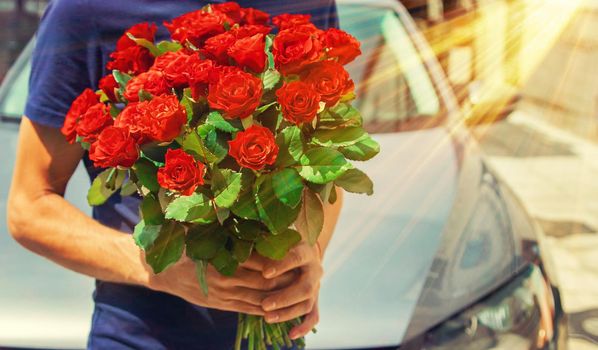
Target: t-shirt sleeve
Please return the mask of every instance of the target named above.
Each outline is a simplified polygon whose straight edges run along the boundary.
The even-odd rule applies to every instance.
[[[53,127],[61,127],[72,102],[86,87],[94,88],[96,78],[92,76],[92,70],[90,65],[95,65],[98,50],[94,36],[93,18],[88,14],[86,0],[55,0],[50,2],[42,18],[36,36],[36,41],[32,56],[28,98],[24,114],[31,120],[37,123]]]

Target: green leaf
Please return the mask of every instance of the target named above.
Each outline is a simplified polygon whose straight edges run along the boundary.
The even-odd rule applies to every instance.
[[[244,130],[248,129],[250,127],[254,124],[254,120],[252,115],[248,115],[250,116],[241,119],[241,122]]]
[[[289,250],[295,245],[301,241],[301,236],[297,231],[287,228],[276,235],[267,235],[257,240],[255,247],[256,251],[261,255],[267,258],[275,260],[279,260],[283,259]]]
[[[314,193],[318,193],[322,202],[324,202],[328,201],[333,188],[334,188],[334,184],[333,182],[330,182],[326,183],[321,191]]]
[[[189,122],[193,119],[194,113],[194,102],[191,96],[191,89],[186,87],[183,91],[183,95],[181,99],[180,103],[185,109],[187,116],[187,121]]]
[[[115,168],[110,168],[105,170],[96,177],[92,183],[87,195],[87,199],[90,206],[96,206],[104,204],[122,185],[126,176],[126,171],[118,170]]]
[[[330,148],[319,147],[308,150],[301,158],[301,166],[298,167],[299,174],[305,179],[316,184],[324,184],[334,180],[343,174],[344,172],[352,167],[340,152]]]
[[[295,223],[296,228],[301,232],[306,234],[308,242],[312,245],[316,243],[319,236],[322,230],[324,221],[324,214],[322,202],[316,194],[310,190],[305,190],[303,194],[303,204],[299,213],[298,219]]]
[[[152,100],[153,97],[152,94],[145,90],[144,89],[140,89],[138,92],[138,98],[140,102],[148,101]]]
[[[230,214],[231,212],[229,208],[220,207],[222,208],[216,208],[216,214],[218,222],[222,225],[224,225],[224,223],[230,216]]]
[[[280,80],[281,76],[279,72],[277,70],[273,69],[267,69],[262,73],[263,89],[267,91],[272,89],[277,85]]]
[[[156,46],[160,53],[160,55],[165,53],[168,52],[175,52],[179,51],[182,47],[179,43],[175,42],[167,41],[162,41],[158,43],[157,42]]]
[[[378,154],[380,150],[379,144],[370,137],[368,137],[361,140],[353,145],[337,149],[348,159],[359,161],[364,161],[368,160],[372,158]]]
[[[213,111],[208,114],[206,121],[206,124],[214,126],[217,129],[226,132],[231,133],[239,131],[240,129],[234,126],[231,121],[225,119],[219,111]]]
[[[273,70],[275,65],[274,61],[274,57],[271,51],[271,50],[273,43],[274,35],[270,34],[271,35],[266,35],[265,40],[265,51],[267,58],[267,64],[268,62],[267,69],[269,70]]]
[[[208,296],[208,285],[206,276],[207,272],[208,263],[202,260],[197,260],[196,259],[195,264],[196,270],[195,268],[197,279],[198,277],[198,282],[202,291],[205,296]]]
[[[349,169],[341,176],[334,181],[334,183],[349,192],[356,193],[365,193],[368,195],[373,195],[373,183],[369,177],[364,173],[360,170],[356,169]]]
[[[319,127],[327,128],[346,127],[355,126],[353,127],[358,127],[362,126],[363,121],[360,112],[349,104],[339,103],[339,104],[329,109],[327,109],[319,115],[318,123]]]
[[[260,222],[252,220],[248,220],[239,222],[235,226],[235,230],[234,235],[243,240],[251,241],[255,241],[260,235],[267,232],[263,227],[263,226]]]
[[[229,208],[237,199],[241,190],[241,173],[235,172],[229,169],[217,169],[216,167],[212,173],[212,190],[214,194],[214,200],[217,206],[222,207]]]
[[[337,189],[336,187],[332,187],[328,200],[329,205],[330,204],[334,204],[337,200],[338,199],[337,196],[338,196]]]
[[[194,155],[201,161],[207,164],[216,162],[220,159],[210,151],[204,144],[202,140],[196,132],[192,131],[186,134],[179,138],[177,138],[177,142],[181,145],[184,150]]]
[[[291,126],[282,130],[276,137],[276,142],[279,147],[279,151],[276,162],[277,167],[287,167],[296,164],[300,159],[303,153],[303,141],[300,129],[296,126]]]
[[[183,227],[175,222],[168,222],[162,225],[158,235],[151,246],[146,251],[146,260],[156,274],[165,270],[165,269],[179,260],[183,252],[185,236],[185,232]]]
[[[216,256],[216,255],[220,249],[224,248],[227,241],[227,235],[224,228],[218,224],[214,223],[209,225],[196,225],[189,229],[186,239],[186,255],[193,260],[206,259],[211,259]]]
[[[273,131],[278,130],[282,122],[283,118],[281,113],[275,106],[271,106],[258,115],[258,120],[260,121],[261,125]]]
[[[162,52],[151,42],[146,39],[142,38],[138,38],[134,37],[131,33],[127,32],[126,35],[138,45],[148,49],[153,56],[156,57],[162,54]]]
[[[273,234],[278,234],[290,226],[295,220],[299,211],[299,206],[292,208],[282,203],[277,197],[274,191],[271,175],[261,175],[258,179],[254,187],[254,192],[256,200],[256,204],[260,218]]]
[[[217,254],[211,261],[212,265],[223,275],[230,276],[234,275],[238,265],[238,261],[236,261],[232,255],[227,249],[223,248]]]
[[[121,110],[114,104],[110,104],[110,114],[112,118],[115,118],[120,114]]]
[[[122,185],[120,192],[120,195],[124,197],[124,196],[128,196],[132,195],[137,192],[137,186],[133,180],[129,179]]]
[[[161,225],[164,221],[164,214],[162,213],[162,209],[158,200],[152,193],[148,193],[148,194],[144,196],[140,206],[141,215],[145,223],[149,225]]]
[[[116,81],[119,85],[122,92],[124,92],[124,90],[127,84],[132,78],[131,76],[125,73],[121,72],[117,70],[113,70],[113,72],[112,73]]]
[[[177,198],[170,203],[166,209],[166,213],[165,217],[168,219],[172,219],[183,222],[187,222],[204,224],[214,222],[216,219],[216,213],[209,198],[205,195],[201,193],[194,193],[189,196],[182,196]]]
[[[296,170],[289,168],[288,168],[272,173],[272,185],[276,196],[284,204],[293,208],[299,204],[301,200],[301,196],[304,186],[302,178],[299,175]]]
[[[235,259],[236,260],[241,263],[245,262],[251,254],[253,247],[253,242],[242,240],[234,237],[232,240],[233,247],[232,254]]]
[[[362,127],[348,127],[346,128],[324,129],[317,130],[313,133],[312,140],[313,142],[319,145],[327,147],[343,147],[352,145],[369,136]]]
[[[228,152],[228,144],[225,137],[215,130],[217,129],[212,125],[206,124],[198,126],[197,130],[204,143],[205,147],[217,158],[215,163],[218,163],[227,156]]]
[[[133,168],[134,172],[140,183],[142,185],[152,192],[156,192],[161,188],[157,180],[157,171],[158,169],[153,162],[145,158],[141,158],[134,164]]]
[[[230,208],[233,213],[241,218],[255,220],[259,220],[259,215],[257,209],[255,198],[253,191],[253,184],[255,181],[255,176],[252,172],[248,171],[242,171],[241,186],[241,192],[237,200]]]
[[[139,247],[145,251],[151,247],[158,236],[160,231],[162,227],[161,225],[148,225],[142,220],[134,227],[133,237],[136,243]]]

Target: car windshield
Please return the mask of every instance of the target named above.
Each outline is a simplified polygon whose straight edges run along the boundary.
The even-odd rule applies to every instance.
[[[362,55],[347,67],[356,85],[356,93],[358,97],[356,104],[363,116],[365,126],[368,131],[377,133],[419,129],[438,125],[441,117],[441,102],[425,65],[417,51],[408,32],[393,9],[360,5],[341,5],[339,9],[341,28],[349,32],[361,42]]]

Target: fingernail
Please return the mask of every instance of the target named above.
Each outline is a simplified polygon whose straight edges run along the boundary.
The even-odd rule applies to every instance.
[[[271,323],[275,322],[279,319],[278,315],[267,315],[266,317],[266,321],[269,323]]]
[[[297,340],[295,339],[299,338],[298,334],[294,332],[292,332],[289,334],[289,338],[292,340]]]
[[[272,268],[268,269],[265,273],[265,277],[267,278],[272,277],[276,274],[276,270],[275,268]]]
[[[270,311],[275,309],[276,307],[276,303],[274,302],[270,302],[266,304],[264,308],[266,311]]]

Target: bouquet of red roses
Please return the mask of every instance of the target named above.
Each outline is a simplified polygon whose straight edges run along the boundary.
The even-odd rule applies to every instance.
[[[366,161],[376,155],[380,146],[363,130],[360,113],[352,105],[354,84],[343,66],[360,54],[359,42],[346,32],[336,29],[320,30],[311,23],[308,15],[279,15],[270,20],[280,31],[272,35],[269,14],[252,8],[243,8],[233,2],[207,6],[164,23],[173,40],[155,43],[156,25],[145,23],[133,26],[119,39],[107,67],[113,73],[101,79],[97,93],[87,88],[73,103],[66,117],[62,131],[70,143],[79,142],[96,166],[105,169],[93,182],[88,194],[90,205],[101,205],[117,191],[123,196],[138,194],[142,199],[140,207],[141,221],[135,228],[133,236],[155,273],[160,273],[181,258],[183,252],[196,263],[199,281],[205,294],[209,292],[205,277],[206,267],[211,263],[221,274],[230,275],[254,252],[270,259],[282,259],[288,250],[301,240],[300,230],[311,244],[315,243],[323,225],[323,203],[336,201],[335,184],[350,192],[371,194],[374,186],[367,175],[354,167],[348,160]],[[239,315],[237,343],[239,349],[242,338],[248,339],[249,348],[265,349],[267,343],[275,348],[294,345],[286,333],[300,320],[270,325],[257,316]],[[308,219],[294,225],[299,214]],[[294,342],[302,348],[303,339]]]

